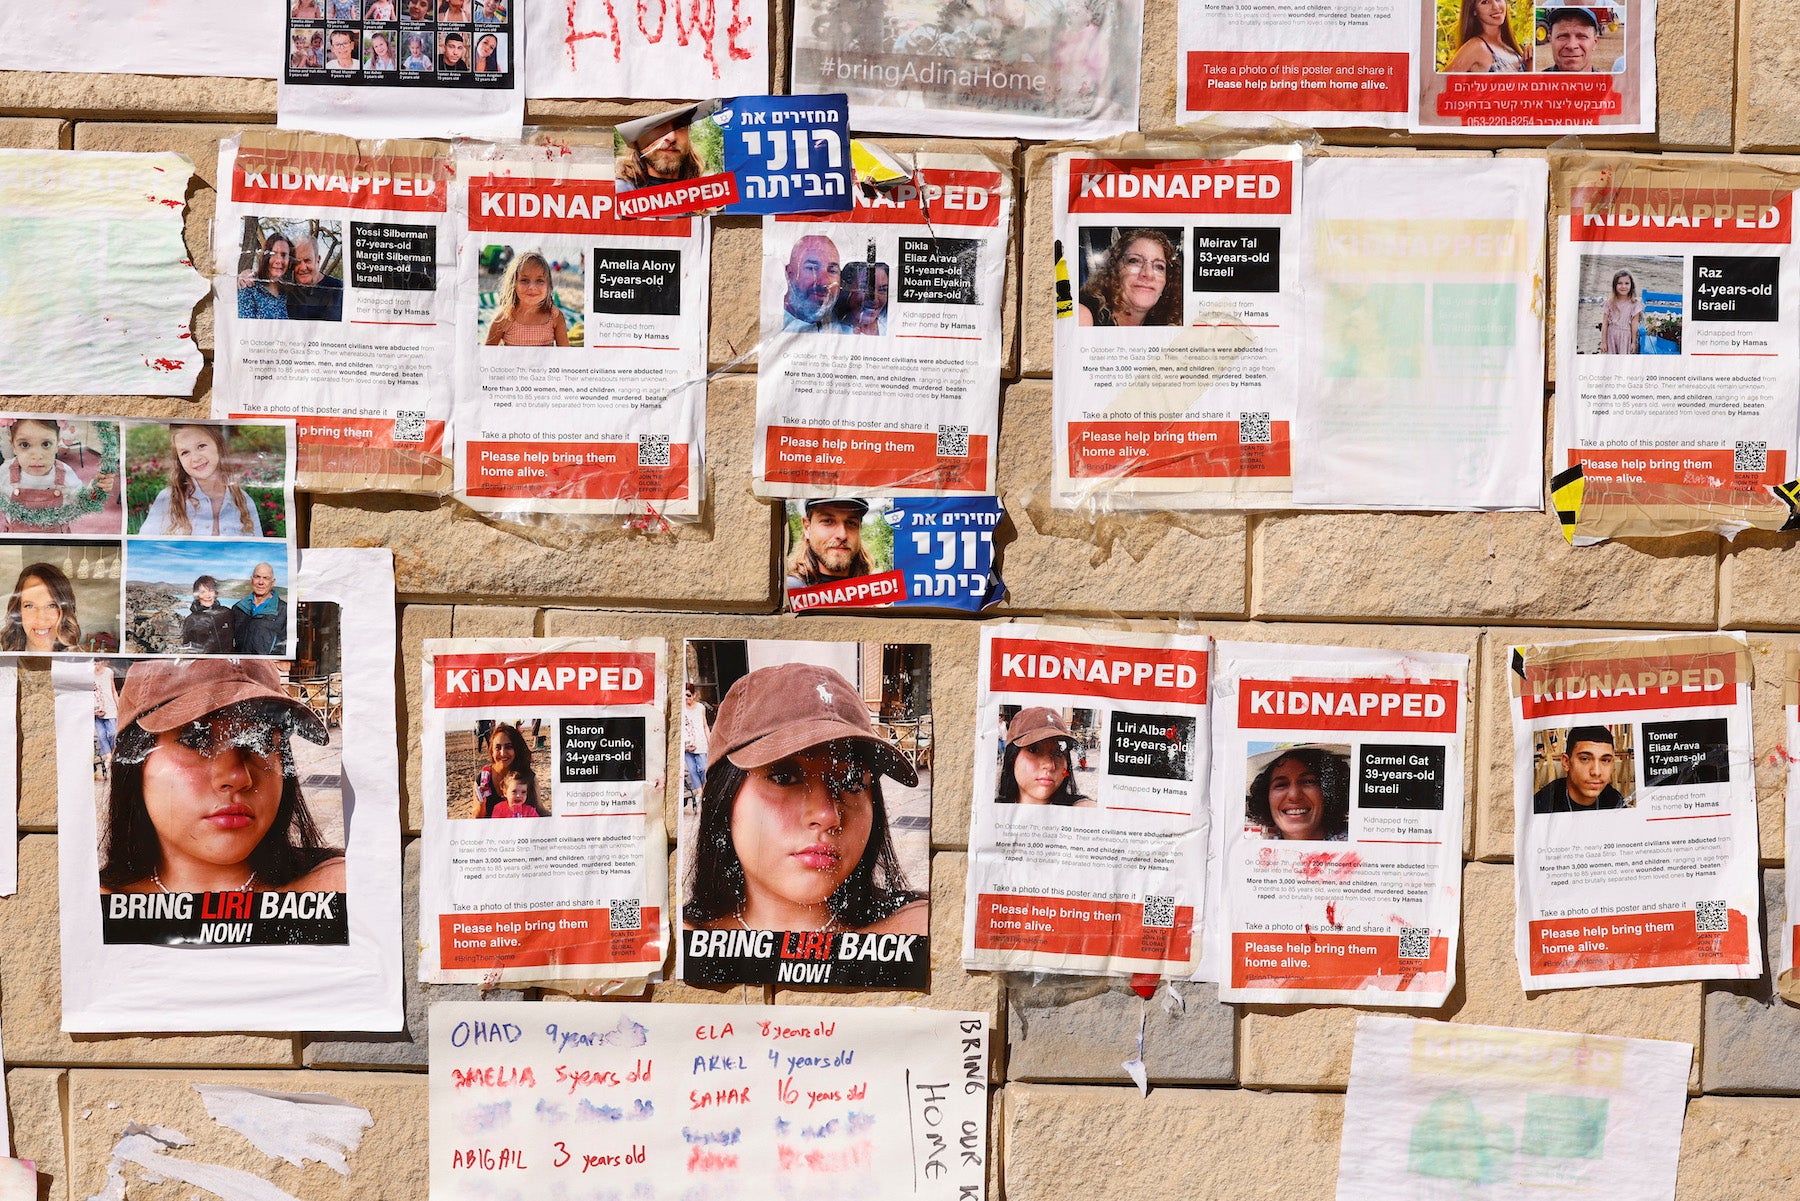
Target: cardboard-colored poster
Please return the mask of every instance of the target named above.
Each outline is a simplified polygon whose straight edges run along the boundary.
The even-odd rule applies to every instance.
[[[1436,1008],[1453,988],[1459,932],[1469,665],[1466,655],[1222,642],[1216,644],[1212,692],[1214,885],[1218,903],[1209,917],[1221,999],[1232,1002],[1383,1005]]]
[[[1296,396],[1301,355],[1300,245],[1301,155],[1294,147],[1261,147],[1220,159],[1104,155],[1083,150],[1056,156],[1053,171],[1057,249],[1054,499],[1057,508],[1115,509],[1271,508],[1291,506]]]
[[[1089,975],[1191,975],[1199,965],[1207,863],[1208,689],[1209,638],[1198,635],[1142,633],[1018,623],[982,630],[963,965],[970,970],[1027,970]]]
[[[988,1062],[986,1017],[974,1012],[747,1005],[464,1003],[435,1004],[431,1010],[430,1183],[436,1201],[478,1201],[527,1196],[856,1198],[860,1201],[983,1201],[987,1174]]]
[[[1012,217],[1011,170],[984,154],[954,153],[939,144],[910,158],[913,178],[869,195],[857,188],[852,212],[768,217],[764,225],[754,485],[759,495],[784,497],[977,495],[994,492],[997,457],[1002,294]]]
[[[338,1030],[377,1031],[401,1029],[400,854],[394,688],[395,616],[391,555],[387,550],[306,551],[298,580],[308,596],[292,656],[281,660],[225,658],[57,660],[52,669],[56,709],[63,1030],[76,1033]]]
[[[524,22],[533,50],[526,64],[527,93],[530,97],[677,99],[767,91],[770,81],[768,0],[645,0],[641,9],[619,5],[613,0],[539,0],[525,7]]]
[[[191,335],[192,309],[207,292],[206,280],[193,269],[183,238],[184,199],[194,170],[188,158],[170,153],[116,153],[1,149],[0,155],[0,391],[12,395],[191,395],[204,360]],[[80,286],[47,288],[44,281],[70,278],[73,272]]]
[[[1391,510],[1535,510],[1543,506],[1543,294],[1548,167],[1542,159],[1413,157],[1407,158],[1323,158],[1305,166],[1306,213],[1302,270],[1307,281],[1293,499],[1302,506]]]
[[[1751,663],[1744,635],[1725,633],[1632,638],[1514,647],[1510,675],[1514,738],[1516,949],[1521,980],[1527,990],[1701,979],[1753,979],[1762,971],[1757,809],[1750,707]]]
[[[213,408],[215,417],[296,417],[298,484],[310,490],[443,493],[450,485],[447,436],[453,386],[457,233],[451,221],[448,147],[417,141],[360,143],[350,139],[253,130],[221,142],[218,179],[222,182],[214,231],[217,344]]]
[[[668,941],[666,844],[664,830],[666,644],[661,639],[451,639],[425,641],[423,666],[425,835],[421,878],[420,979],[426,983],[540,982],[569,991],[586,982],[659,976]]]

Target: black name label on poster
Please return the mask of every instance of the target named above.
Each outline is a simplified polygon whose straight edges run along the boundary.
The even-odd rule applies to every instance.
[[[1191,780],[1191,753],[1196,725],[1195,717],[1145,714],[1114,711],[1111,716],[1108,762],[1108,773],[1112,775],[1165,780]]]
[[[685,959],[684,980],[697,984],[773,984],[924,989],[929,985],[930,958],[929,935],[917,934],[750,930],[741,929],[683,930]]]
[[[643,781],[645,777],[646,719],[640,716],[611,716],[591,718],[566,718],[559,721],[561,756],[558,779],[561,783]]]
[[[1201,293],[1272,293],[1280,290],[1280,230],[1275,228],[1197,227],[1193,230],[1192,271],[1192,290]]]
[[[1650,788],[1727,782],[1730,778],[1730,752],[1728,722],[1724,717],[1643,724],[1643,757],[1646,783]]]
[[[351,249],[352,287],[359,288],[410,291],[431,291],[436,289],[436,231],[433,227],[373,223],[351,222]]]
[[[1445,804],[1445,750],[1442,746],[1364,745],[1360,748],[1358,802],[1361,807],[1373,809],[1442,810]]]
[[[1693,295],[1691,318],[1698,322],[1726,322],[1771,323],[1779,320],[1778,276],[1780,260],[1773,256],[1695,256],[1693,260]]]
[[[603,314],[673,316],[680,314],[681,261],[679,252],[593,248],[594,282],[591,311]]]
[[[911,304],[975,305],[979,302],[977,279],[981,243],[971,239],[901,237],[899,241],[899,302]]]
[[[103,943],[110,945],[156,945],[190,947],[312,945],[344,945],[348,943],[347,895],[339,892],[235,892],[199,893],[115,893],[101,896]]]

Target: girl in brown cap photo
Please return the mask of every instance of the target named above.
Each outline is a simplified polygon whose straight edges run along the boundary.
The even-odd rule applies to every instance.
[[[712,731],[682,915],[685,928],[926,934],[928,927],[928,899],[907,886],[891,836],[880,780],[885,775],[910,788],[919,781],[914,767],[894,745],[876,733],[861,696],[841,673],[810,663],[787,663],[751,671],[734,682],[720,703]]]
[[[325,746],[327,731],[313,711],[287,695],[274,663],[256,659],[141,660],[130,667],[118,699],[118,726],[101,833],[101,892],[195,893],[252,891],[344,892],[346,864],[341,849],[326,846],[303,796],[289,741],[294,735]]]
[[[995,799],[997,804],[1052,805],[1087,808],[1097,807],[1097,800],[1080,794],[1071,767],[1071,755],[1078,743],[1066,720],[1055,710],[1047,707],[1033,707],[1019,711],[1008,725]]]

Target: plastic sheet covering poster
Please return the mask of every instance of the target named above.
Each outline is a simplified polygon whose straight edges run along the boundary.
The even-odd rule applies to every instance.
[[[973,970],[1033,970],[1088,975],[1191,975],[1199,964],[1207,852],[1208,688],[1209,639],[1200,635],[1141,633],[1020,623],[982,629],[963,966]]]
[[[188,158],[170,153],[122,153],[0,149],[0,363],[0,392],[15,395],[191,395],[204,359],[191,334],[192,309],[207,292],[206,281],[193,267],[182,236],[185,195],[194,170]],[[70,287],[45,287],[45,280],[70,279]]]
[[[1790,1002],[1800,1006],[1800,985],[1794,969],[1797,928],[1800,928],[1800,873],[1790,872],[1786,878],[1786,919],[1781,926],[1779,959],[1775,969],[1778,992]],[[1789,747],[1800,746],[1795,734],[1800,728],[1800,652],[1790,651],[1784,661],[1783,709]],[[1786,837],[1793,841],[1792,845],[1800,846],[1800,805],[1787,809]],[[1787,782],[1790,789],[1800,782],[1800,761],[1790,755],[1786,760],[1788,767]]]
[[[1463,1197],[1494,1201],[1529,1201],[1546,1196],[1674,1201],[1692,1047],[1684,1043],[1367,1016],[1358,1019],[1345,1109],[1336,1201],[1386,1201],[1398,1197]]]
[[[518,520],[538,515],[646,514],[697,517],[703,488],[709,223],[695,218],[625,220],[617,211],[613,173],[602,152],[516,145],[459,149],[452,200],[465,231],[459,269],[454,470],[456,497],[477,511]]]
[[[641,9],[619,5],[613,0],[537,0],[525,7],[524,20],[533,50],[526,64],[527,92],[530,97],[677,99],[767,91],[770,81],[768,0],[645,0]]]
[[[1143,0],[800,0],[793,14],[792,90],[849,93],[852,125],[859,130],[938,135],[1035,138],[1099,138],[1136,130],[1139,104],[1139,61],[1143,21]]]
[[[1741,633],[1634,638],[1514,647],[1510,677],[1514,736],[1516,950],[1523,987],[1528,990],[1700,979],[1753,979],[1762,973],[1757,811],[1750,706],[1751,658]]]
[[[1543,500],[1543,285],[1548,167],[1541,159],[1316,159],[1305,166],[1304,346],[1295,452],[1294,500],[1303,507],[1451,510],[1539,509]]]
[[[678,832],[681,911],[680,978],[694,984],[765,984],[926,989],[930,976],[930,826],[935,738],[930,644],[690,638],[685,645],[681,804]]]
[[[1789,511],[1769,490],[1794,476],[1800,429],[1800,319],[1794,311],[1800,285],[1794,245],[1793,200],[1800,175],[1748,163],[1669,159],[1573,159],[1557,172],[1557,406],[1554,469],[1581,464],[1586,489],[1574,537],[1578,545],[1608,537],[1670,535],[1711,528],[1730,535],[1751,524],[1779,527]]]
[[[17,888],[18,731],[17,717],[18,711],[17,666],[10,662],[0,663],[0,716],[4,714],[6,729],[0,732],[0,896],[11,896]]]
[[[1055,505],[1062,508],[1125,509],[1262,508],[1289,507],[1302,308],[1299,295],[1300,157],[1296,147],[1262,147],[1223,159],[1115,158],[1084,152],[1058,155],[1053,168],[1057,249]]]
[[[424,983],[544,982],[567,991],[575,981],[643,978],[659,974],[667,944],[667,871],[663,819],[666,643],[659,639],[427,639],[423,662],[425,838],[421,884],[420,977]]]
[[[423,141],[372,142],[256,129],[221,142],[218,178],[223,184],[214,225],[218,341],[213,409],[219,417],[296,417],[298,485],[309,490],[446,492],[451,484],[446,431],[451,404],[455,328],[456,234],[449,215],[450,164],[447,146]]]
[[[294,641],[293,423],[275,420],[252,423],[125,420],[56,414],[0,414],[0,591],[9,605],[0,632],[0,654],[224,654],[285,657]]]
[[[985,156],[931,151],[914,157],[912,179],[866,194],[858,188],[853,212],[764,218],[754,486],[760,496],[807,497],[879,494],[903,497],[993,493],[997,450],[1002,294],[1012,207],[1011,171]]]
[[[1219,903],[1212,917],[1222,1000],[1250,1003],[1343,1003],[1437,1008],[1454,985],[1460,913],[1469,660],[1463,655],[1222,642],[1216,644],[1212,699],[1214,873]]]
[[[619,124],[613,132],[621,217],[671,217],[686,214],[756,214],[849,211],[854,182],[846,100],[842,94],[795,96],[746,96],[712,101]]]
[[[997,604],[1005,589],[994,569],[993,534],[1005,512],[995,497],[896,499],[887,498],[826,497],[786,502],[784,588],[788,606],[794,613],[875,608],[934,608],[973,613]]]
[[[400,848],[394,689],[395,615],[391,553],[377,549],[318,549],[303,555],[299,580],[306,593],[299,645],[286,660],[222,659],[59,660],[53,665],[57,742],[63,1030],[73,1033],[335,1030],[394,1031],[402,1028]]]
[[[461,1002],[431,1006],[430,1189],[437,1201],[472,1201],[533,1196],[858,1198],[870,1201],[983,1201],[987,1176],[988,1062],[986,1016],[976,1012],[748,1005],[631,1004],[591,1006]]]
[[[496,139],[517,138],[522,126],[525,86],[523,21],[519,14],[526,0],[279,0],[288,7],[285,32],[278,34],[284,67],[279,77],[278,120],[281,127],[370,138],[472,137]]]
[[[274,2],[247,5],[240,0],[61,0],[54,4],[10,4],[0,9],[0,70],[274,78],[279,63],[274,47],[282,32],[283,4]]]

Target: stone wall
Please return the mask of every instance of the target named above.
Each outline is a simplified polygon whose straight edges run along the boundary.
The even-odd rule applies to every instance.
[[[1000,483],[1012,517],[1000,536],[1010,612],[1181,619],[1223,637],[1462,651],[1475,659],[1462,961],[1442,1019],[1681,1040],[1697,1045],[1682,1153],[1680,1197],[1791,1197],[1800,1171],[1800,1012],[1772,999],[1769,984],[1674,984],[1522,994],[1512,951],[1511,747],[1502,674],[1509,643],[1611,630],[1748,628],[1755,654],[1761,856],[1771,945],[1782,913],[1784,771],[1779,670],[1800,613],[1794,540],[1756,534],[1569,550],[1546,514],[1194,514],[1108,525],[1100,536],[1048,508],[1051,334],[1050,199],[1038,148],[997,142],[1019,171],[1024,197],[1007,298]],[[1104,981],[1011,988],[958,966],[970,788],[969,748],[946,739],[938,765],[933,835],[934,964],[930,991],[917,995],[657,986],[655,1001],[918,1005],[987,1011],[995,1021],[993,1194],[1017,1201],[1082,1198],[1332,1197],[1355,1009],[1224,1006],[1202,985],[1148,1003]],[[410,1037],[280,1034],[72,1037],[59,1032],[55,787],[48,673],[36,662],[21,673],[21,890],[0,904],[0,1003],[16,1153],[39,1162],[46,1198],[85,1198],[103,1188],[108,1151],[128,1121],[170,1124],[199,1139],[192,1157],[252,1168],[307,1201],[426,1197],[425,998],[409,984]],[[972,623],[777,617],[777,516],[749,493],[754,364],[741,362],[710,389],[711,531],[661,538],[588,537],[544,546],[414,499],[309,497],[304,522],[310,546],[389,545],[403,604],[401,681],[409,948],[415,928],[420,819],[418,654],[424,637],[574,633],[892,638],[933,642],[939,729],[972,730],[976,632]],[[1711,153],[1800,151],[1800,49],[1789,0],[1661,0],[1659,137],[1586,138],[1589,147]],[[272,82],[0,73],[0,145],[182,152],[197,164],[187,235],[196,265],[208,272],[218,139],[274,117]],[[202,1079],[338,1096],[368,1107],[377,1120],[346,1181],[325,1168],[273,1164],[204,1118],[187,1082]],[[720,221],[713,264],[712,360],[721,367],[754,345],[759,225]],[[1166,128],[1174,112],[1176,0],[1148,0],[1141,125]],[[1482,143],[1361,131],[1329,135],[1332,154],[1539,153],[1519,140]],[[28,398],[19,407],[175,416],[205,413],[209,372],[196,400]],[[656,106],[556,101],[530,106],[535,122],[598,126]],[[1133,1054],[1141,1016],[1152,1094],[1141,1100],[1120,1065]],[[133,1200],[188,1198],[191,1187],[131,1185]],[[211,311],[201,307],[196,336],[211,347]]]

